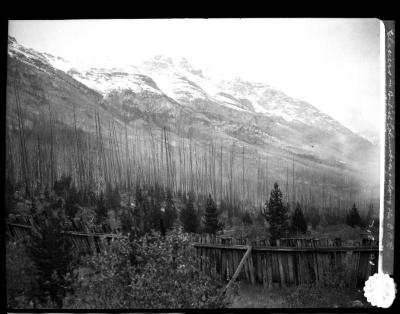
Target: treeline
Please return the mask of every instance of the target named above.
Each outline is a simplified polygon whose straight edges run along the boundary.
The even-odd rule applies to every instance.
[[[235,216],[229,218],[225,206],[218,206],[213,199],[211,194],[196,199],[194,193],[187,194],[179,192],[175,198],[169,189],[164,189],[159,185],[143,188],[139,185],[136,186],[133,198],[128,194],[121,196],[118,188],[107,184],[105,191],[98,196],[92,191],[78,190],[71,177],[63,176],[56,181],[52,191],[47,191],[34,197],[29,209],[29,214],[33,216],[34,221],[38,222],[51,216],[56,212],[61,213],[67,229],[75,231],[108,233],[117,232],[127,235],[141,236],[154,230],[164,235],[175,226],[182,226],[184,231],[190,233],[214,233],[240,225],[252,228],[252,225],[258,225],[264,230],[263,234],[274,239],[302,235],[320,226],[347,224],[352,227],[365,228],[372,224],[376,226],[377,220],[374,224],[374,211],[372,205],[366,215],[361,216],[355,204],[349,209],[338,215],[336,211],[331,215],[327,212],[320,212],[316,210],[305,211],[298,202],[292,211],[289,204],[284,202],[282,193],[277,182],[270,193],[270,197],[266,200],[262,211],[243,211],[238,208]],[[8,182],[6,193],[6,209],[8,213],[16,213],[14,196],[15,190],[11,182]],[[257,237],[264,237],[260,233]]]
[[[66,230],[86,232],[99,232],[103,233],[120,232],[125,235],[130,234],[141,236],[154,230],[159,232],[163,235],[175,226],[182,226],[185,231],[190,233],[205,232],[214,233],[223,228],[223,224],[219,219],[220,212],[211,196],[195,199],[194,193],[178,193],[177,197],[173,197],[171,190],[163,188],[159,185],[144,187],[137,185],[132,197],[124,193],[122,197],[117,187],[107,184],[104,192],[97,196],[93,191],[78,190],[71,177],[63,175],[60,179],[55,182],[53,188],[32,196],[29,207],[25,212],[33,217],[34,222],[39,223],[55,214],[63,218]],[[18,191],[10,181],[6,180],[7,185],[6,196],[6,212],[10,218],[15,214],[22,214],[15,208],[18,201],[15,196]],[[20,201],[25,201],[24,197],[19,196]],[[174,203],[178,202],[178,208]]]
[[[289,211],[289,206],[284,204],[282,200],[282,193],[277,183],[275,183],[269,199],[265,204],[262,214],[269,225],[269,230],[272,241],[282,238],[306,234],[310,222],[315,224],[315,221],[308,221],[308,217],[304,215],[300,204],[298,202],[295,209],[292,214]],[[362,219],[355,204],[353,204],[352,208],[345,213],[340,217],[345,221],[338,220],[330,222],[332,225],[336,224],[345,223],[350,226],[364,228],[373,224],[373,218],[374,220],[372,209],[364,219]]]

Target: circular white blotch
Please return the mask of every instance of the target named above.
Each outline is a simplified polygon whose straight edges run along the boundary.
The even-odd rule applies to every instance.
[[[396,285],[393,279],[387,274],[379,273],[375,273],[374,275],[369,277],[369,278],[365,283],[364,290],[364,294],[368,302],[375,306],[383,308],[389,308],[392,304],[395,298],[396,292]]]
[[[159,210],[161,210],[161,212],[165,212],[165,208],[163,207]]]

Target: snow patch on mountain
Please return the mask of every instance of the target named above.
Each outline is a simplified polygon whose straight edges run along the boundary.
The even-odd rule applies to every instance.
[[[83,84],[99,92],[104,96],[114,90],[128,89],[136,93],[148,92],[158,95],[166,95],[182,104],[190,104],[199,99],[206,102],[217,104],[236,111],[255,113],[271,117],[281,118],[290,123],[298,122],[322,129],[351,133],[352,132],[330,117],[306,102],[291,98],[281,91],[266,84],[255,82],[246,81],[237,76],[230,79],[217,80],[205,75],[201,70],[194,68],[185,58],[174,58],[163,56],[156,56],[147,60],[140,65],[125,65],[117,68],[112,66],[113,62],[107,58],[100,62],[101,67],[90,67],[81,62],[71,62],[47,53],[41,53],[18,44],[15,38],[9,37],[9,54],[44,71],[50,67],[64,71]],[[370,137],[363,136],[371,142]]]

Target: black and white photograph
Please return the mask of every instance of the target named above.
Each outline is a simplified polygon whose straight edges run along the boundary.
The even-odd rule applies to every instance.
[[[112,19],[8,20],[8,39],[5,124],[5,235],[7,309],[65,310],[160,309],[290,308],[371,308],[375,307],[364,288],[370,276],[381,272],[382,223],[385,167],[385,24],[377,18],[213,18],[209,19]]]

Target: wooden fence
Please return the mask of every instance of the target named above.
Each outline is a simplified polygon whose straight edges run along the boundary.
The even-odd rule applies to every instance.
[[[117,234],[91,233],[87,233],[70,231],[66,231],[63,233],[71,239],[74,246],[78,252],[83,254],[95,252],[100,252],[105,242],[109,242],[113,239],[122,238],[127,238]],[[21,224],[6,222],[6,234],[10,237],[18,240],[30,235],[32,226]]]
[[[245,280],[254,284],[259,283],[267,287],[280,286],[284,287],[295,285],[315,283],[327,283],[342,280],[348,287],[358,287],[363,286],[368,277],[376,270],[378,258],[378,248],[374,242],[362,243],[336,240],[318,239],[283,239],[274,246],[266,245],[267,240],[263,240],[241,244],[234,244],[229,242],[241,242],[234,239],[229,240],[208,235],[193,237],[197,255],[201,261],[201,270],[209,273],[214,272],[223,280],[231,279],[239,265],[246,251],[251,247],[251,253],[244,262],[243,269],[238,276],[238,280]]]
[[[237,275],[237,279],[248,281],[254,284],[259,283],[266,287],[300,285],[300,284],[319,283],[343,279],[346,285],[352,287],[360,287],[371,274],[376,271],[378,256],[378,248],[376,243],[370,242],[366,243],[324,239],[282,239],[278,241],[277,246],[271,246],[267,240],[261,240],[250,242],[245,239],[224,238],[207,235],[192,235],[191,239],[193,243],[200,261],[200,269],[207,273],[213,272],[223,280],[229,280],[233,277],[247,250],[251,247],[251,252],[242,263],[243,269]],[[64,232],[72,241],[77,250],[82,253],[100,252],[104,243],[103,238],[108,241],[118,238],[124,238],[124,236],[114,234],[84,233],[68,231]],[[9,237],[20,239],[30,234],[32,226],[6,222],[6,230]]]

